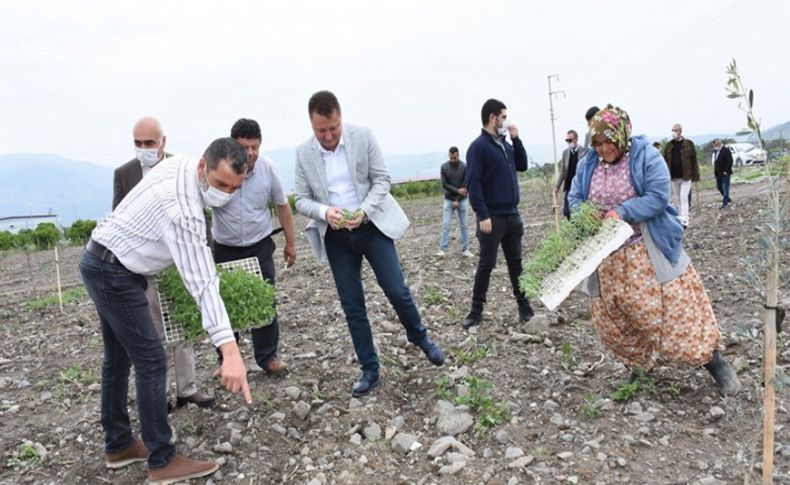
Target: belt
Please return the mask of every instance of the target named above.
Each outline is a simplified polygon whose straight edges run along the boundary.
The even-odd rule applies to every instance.
[[[113,264],[121,264],[117,258],[111,251],[101,244],[97,242],[92,239],[90,239],[86,246],[86,250],[105,262]]]

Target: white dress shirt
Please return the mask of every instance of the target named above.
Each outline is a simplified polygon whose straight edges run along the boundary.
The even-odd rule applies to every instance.
[[[335,207],[348,210],[354,212],[360,207],[361,203],[349,171],[346,151],[342,135],[334,151],[325,150],[316,139],[320,152],[325,164],[327,185],[330,204]],[[321,206],[321,217],[326,221],[326,212],[330,206]]]
[[[155,275],[174,263],[186,287],[195,300],[201,312],[202,324],[215,346],[235,340],[223,301],[219,294],[219,283],[213,258],[206,239],[205,204],[201,195],[197,172],[198,160],[182,156],[172,156],[158,163],[124,198],[113,212],[98,223],[92,235],[92,239],[108,248],[128,270],[141,275]]]

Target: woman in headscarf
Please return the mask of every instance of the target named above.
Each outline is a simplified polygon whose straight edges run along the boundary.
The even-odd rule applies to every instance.
[[[569,204],[573,210],[584,201],[590,201],[607,217],[619,218],[633,226],[634,234],[623,246],[606,258],[584,285],[585,291],[591,298],[591,311],[594,325],[602,343],[614,356],[632,370],[634,379],[637,371],[650,372],[656,354],[680,363],[696,366],[703,365],[712,375],[723,395],[736,393],[741,386],[730,365],[719,355],[721,337],[711,305],[699,278],[681,244],[683,231],[675,210],[669,205],[670,179],[666,164],[644,136],[631,137],[631,124],[627,112],[609,105],[591,119],[591,149],[580,163],[569,194]]]

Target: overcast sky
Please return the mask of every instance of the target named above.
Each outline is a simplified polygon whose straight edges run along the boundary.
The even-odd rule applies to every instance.
[[[635,132],[667,137],[674,121],[682,123],[687,134],[737,131],[745,126],[745,117],[725,95],[726,65],[735,56],[744,80],[756,93],[756,109],[766,127],[790,120],[788,25],[790,2],[777,0],[663,1],[436,1],[424,0],[319,2],[315,1],[42,1],[3,0],[0,21],[0,107],[0,154],[19,152],[50,153],[115,166],[133,157],[131,130],[135,121],[146,114],[161,118],[171,151],[199,155],[213,138],[228,135],[231,124],[239,117],[255,118],[262,124],[265,150],[296,146],[311,135],[306,106],[312,92],[328,88],[338,95],[346,122],[371,126],[387,155],[444,151],[452,144],[465,149],[480,129],[480,105],[491,96],[505,102],[527,145],[551,144],[547,74],[560,74],[552,88],[566,92],[556,99],[558,148],[568,128],[584,131],[583,114],[590,105],[614,103],[630,112]]]

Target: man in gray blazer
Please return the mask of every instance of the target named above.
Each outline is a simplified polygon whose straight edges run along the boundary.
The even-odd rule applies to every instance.
[[[139,120],[133,128],[133,134],[136,157],[117,168],[114,172],[114,184],[112,210],[114,210],[123,199],[142,179],[152,168],[169,155],[165,151],[166,140],[160,122],[154,118],[146,117]],[[210,406],[214,401],[214,397],[198,390],[195,383],[195,365],[194,350],[191,342],[185,340],[172,343],[168,346],[172,351],[172,359],[176,385],[176,402],[179,407],[191,402],[201,407]],[[154,277],[148,277],[146,293],[152,318],[161,339],[165,342],[164,331],[159,304],[154,285]]]
[[[352,388],[352,396],[357,397],[367,394],[378,384],[380,367],[366,310],[361,274],[363,256],[371,266],[381,287],[406,330],[408,340],[420,348],[432,364],[439,366],[444,362],[444,353],[428,336],[401,269],[394,241],[403,236],[409,224],[408,218],[389,192],[390,180],[378,145],[369,129],[343,124],[339,102],[333,93],[320,90],[309,99],[308,108],[314,136],[297,148],[295,173],[296,210],[312,219],[305,231],[315,254],[322,262],[328,260],[362,372]]]

